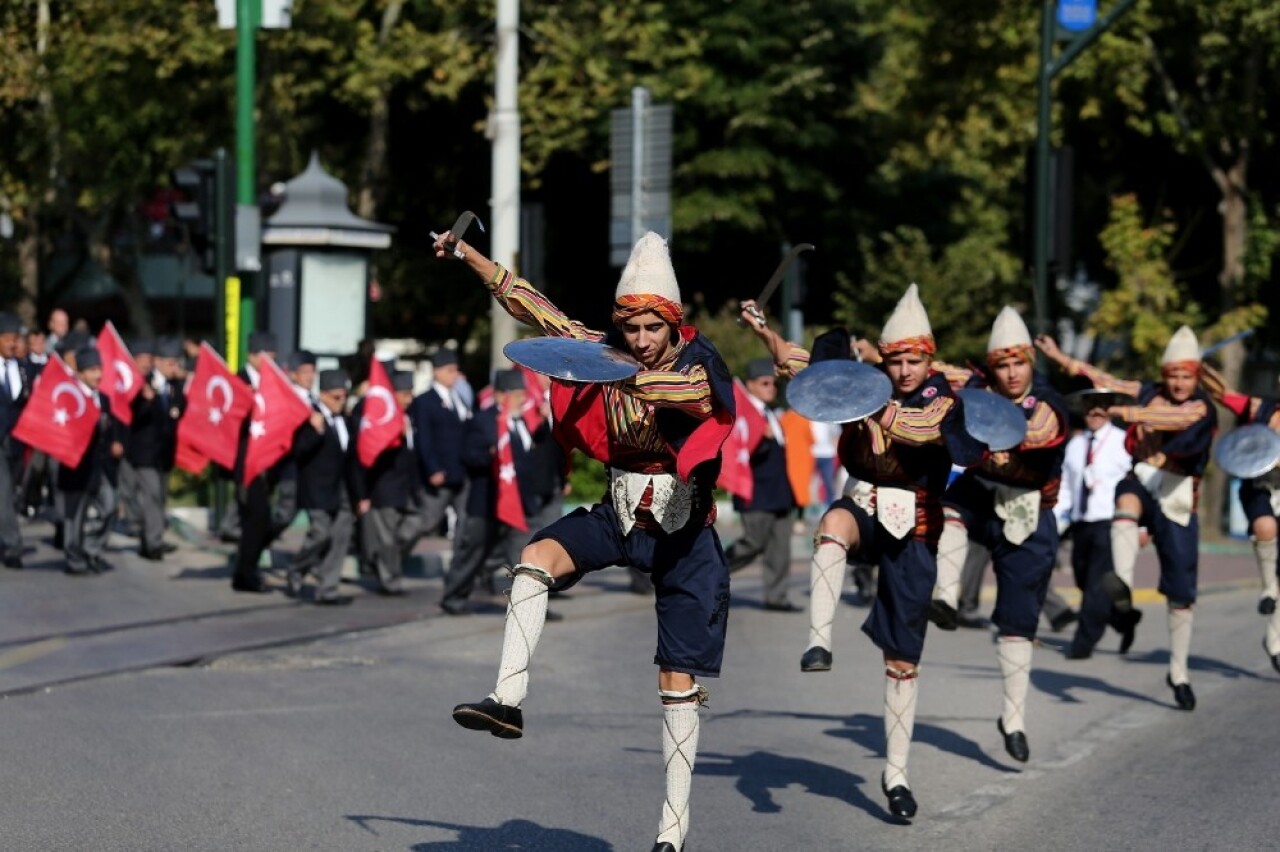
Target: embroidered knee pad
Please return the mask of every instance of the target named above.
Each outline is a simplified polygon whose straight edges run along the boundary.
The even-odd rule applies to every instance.
[[[702,685],[695,683],[693,687],[684,691],[659,690],[659,697],[664,706],[692,703],[696,703],[698,707],[706,706],[709,696],[709,691]]]
[[[892,680],[903,681],[913,680],[918,678],[920,669],[916,666],[908,670],[899,670],[892,667],[886,666],[885,671],[886,676]]]
[[[1136,524],[1139,522],[1139,516],[1130,512],[1116,511],[1113,516],[1113,522],[1120,522],[1124,521]]]

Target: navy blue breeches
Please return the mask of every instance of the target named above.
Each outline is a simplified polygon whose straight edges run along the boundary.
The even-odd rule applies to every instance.
[[[1193,512],[1186,527],[1176,524],[1165,515],[1156,500],[1134,476],[1130,475],[1118,484],[1116,490],[1117,499],[1124,494],[1132,494],[1138,497],[1142,506],[1139,524],[1147,529],[1157,552],[1160,568],[1160,578],[1158,589],[1172,604],[1193,604],[1197,596],[1198,547],[1198,514]]]

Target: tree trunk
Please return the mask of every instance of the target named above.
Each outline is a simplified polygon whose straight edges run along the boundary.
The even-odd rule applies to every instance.
[[[1223,261],[1220,276],[1221,307],[1224,312],[1236,306],[1239,289],[1244,277],[1244,262],[1247,245],[1247,154],[1241,153],[1226,171],[1222,203],[1223,227]],[[1205,477],[1202,490],[1202,536],[1208,540],[1220,540],[1223,526],[1221,522],[1228,499],[1226,474],[1214,464]],[[1220,352],[1223,376],[1230,387],[1241,388],[1245,353],[1243,342],[1234,342]],[[1219,408],[1220,433],[1234,427],[1234,415]]]
[[[39,319],[37,307],[39,294],[40,272],[40,231],[37,217],[31,216],[25,227],[25,233],[18,244],[19,276],[21,295],[16,311],[23,322],[30,328],[37,328]]]
[[[385,183],[387,171],[386,164],[389,134],[389,90],[384,89],[373,104],[371,110],[369,140],[361,170],[357,198],[356,213],[365,219],[376,219],[381,198],[381,186]],[[379,45],[385,45],[403,10],[404,0],[392,0],[384,11],[379,34]]]

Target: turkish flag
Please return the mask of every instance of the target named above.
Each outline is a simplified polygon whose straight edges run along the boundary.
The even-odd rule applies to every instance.
[[[179,429],[179,435],[176,447],[174,463],[179,468],[195,475],[201,474],[208,465],[209,461],[202,453],[183,440]]]
[[[270,357],[263,356],[259,364],[259,385],[254,397],[254,407],[251,416],[248,441],[244,465],[243,482],[247,485],[277,462],[291,449],[295,430],[309,418],[313,410],[294,390],[292,383]]]
[[[127,426],[132,424],[132,402],[141,391],[146,379],[137,367],[133,357],[123,342],[112,323],[108,320],[97,337],[97,347],[103,360],[103,374],[100,389],[110,400],[113,414]]]
[[[187,406],[178,425],[178,446],[186,449],[186,455],[180,452],[177,459],[185,459],[188,464],[196,464],[191,454],[195,453],[229,470],[234,469],[241,425],[254,404],[253,393],[247,385],[232,373],[225,362],[209,344],[202,343],[187,396]],[[192,470],[184,464],[184,469]]]
[[[493,462],[497,486],[496,505],[496,515],[498,520],[522,532],[528,532],[528,524],[524,511],[518,484],[507,413],[499,409],[497,413],[498,421],[497,430],[498,434],[497,449]]]
[[[721,469],[717,484],[733,495],[748,503],[753,499],[754,487],[750,458],[762,439],[768,427],[765,417],[758,411],[741,382],[735,379],[734,384],[735,405],[737,413],[734,427],[724,445]]]
[[[371,466],[379,455],[386,450],[400,445],[404,438],[405,419],[396,398],[394,389],[383,365],[374,358],[371,364],[368,386],[363,402],[363,410],[359,425],[356,447],[359,462],[366,467]]]
[[[47,454],[70,468],[78,467],[95,433],[101,412],[91,395],[87,394],[73,371],[55,354],[51,354],[45,367],[35,382],[29,400],[12,432],[13,437]]]

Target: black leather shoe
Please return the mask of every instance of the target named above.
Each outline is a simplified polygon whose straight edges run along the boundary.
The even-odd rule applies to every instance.
[[[655,843],[652,852],[683,852],[683,845],[679,851],[670,842]]]
[[[1258,601],[1258,614],[1268,616],[1274,614],[1276,607],[1276,598],[1265,596]]]
[[[178,546],[168,542],[163,542],[158,550],[162,554],[167,554],[175,552],[178,550]]]
[[[1280,654],[1271,654],[1267,647],[1266,640],[1264,637],[1262,644],[1264,651],[1270,659],[1273,666],[1278,673],[1280,673]]]
[[[953,631],[957,629],[957,612],[955,608],[943,601],[935,599],[930,602],[928,617],[931,622],[940,629],[946,631]]]
[[[802,607],[790,602],[775,603],[771,602],[766,602],[762,605],[764,610],[774,612],[798,613],[804,611]]]
[[[1179,684],[1173,684],[1171,676],[1167,675],[1166,681],[1173,691],[1175,701],[1179,709],[1187,711],[1194,711],[1196,704],[1196,699],[1193,691],[1189,683]]]
[[[1124,628],[1120,631],[1121,635],[1121,642],[1119,648],[1119,654],[1127,654],[1133,644],[1135,637],[1136,627],[1142,619],[1143,615],[1142,611],[1137,609],[1132,609],[1129,614],[1128,620]]]
[[[138,555],[141,559],[149,561],[162,561],[163,555],[159,552],[142,548],[138,550]]]
[[[1078,621],[1078,614],[1073,610],[1068,609],[1064,611],[1049,621],[1052,632],[1059,632]]]
[[[1024,731],[1006,732],[1002,718],[998,722],[998,729],[1004,739],[1004,743],[1007,753],[1015,760],[1025,763],[1029,758],[1029,746]]]
[[[253,593],[269,593],[273,590],[260,580],[257,581],[243,582],[232,581],[232,589],[238,592]]]
[[[516,739],[522,736],[523,722],[521,709],[500,704],[487,696],[482,702],[457,705],[453,711],[453,719],[466,729],[488,731],[495,737],[506,739]]]
[[[11,557],[5,557],[3,560],[4,567],[11,570],[23,570],[24,566],[20,557],[15,556]]]
[[[833,657],[830,651],[818,646],[814,646],[805,651],[802,657],[800,665],[802,672],[810,672],[829,671],[832,666]]]
[[[403,588],[392,588],[380,587],[376,590],[378,594],[385,597],[394,597],[405,596],[407,593]]]
[[[888,799],[889,809],[893,816],[900,819],[909,820],[915,816],[918,806],[910,789],[904,785],[898,785],[891,789],[886,788],[883,775],[881,781],[882,790]]]
[[[989,625],[989,621],[982,616],[960,613],[956,617],[956,623],[958,627],[969,629],[986,629]]]
[[[1080,660],[1089,659],[1092,655],[1092,649],[1080,647],[1074,644],[1069,646],[1064,654],[1065,659],[1074,660]]]
[[[303,584],[303,576],[291,567],[286,571],[286,594],[292,598],[297,598],[301,595]]]
[[[444,599],[440,605],[441,609],[447,614],[453,616],[460,616],[471,615],[473,611],[469,602],[465,600],[455,599]]]
[[[1103,591],[1111,602],[1113,606],[1118,612],[1124,613],[1132,610],[1132,594],[1128,585],[1114,572],[1107,572],[1099,580]]]
[[[353,601],[352,596],[339,595],[331,597],[319,598],[314,601],[317,606],[343,606],[350,605]]]

